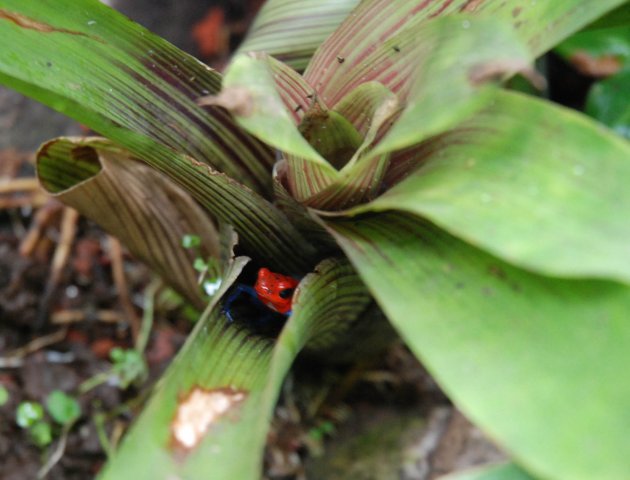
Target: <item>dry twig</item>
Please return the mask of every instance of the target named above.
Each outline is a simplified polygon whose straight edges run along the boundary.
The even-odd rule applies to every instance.
[[[113,278],[121,305],[127,318],[131,328],[132,338],[135,345],[140,329],[141,322],[133,306],[129,293],[124,271],[124,266],[122,248],[119,240],[112,236],[108,236],[108,244]]]

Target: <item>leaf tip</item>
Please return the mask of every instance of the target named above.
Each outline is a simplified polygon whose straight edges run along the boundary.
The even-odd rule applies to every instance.
[[[536,89],[543,90],[546,88],[546,79],[526,62],[518,59],[499,59],[497,60],[487,61],[478,63],[472,66],[469,71],[469,80],[472,85],[476,87],[490,81],[497,81],[502,79],[507,75],[518,73],[528,80]]]
[[[218,106],[226,109],[235,115],[245,117],[252,115],[254,108],[254,102],[250,90],[246,88],[234,86],[235,87],[225,87],[219,94],[206,96],[198,98],[196,102],[199,106]]]

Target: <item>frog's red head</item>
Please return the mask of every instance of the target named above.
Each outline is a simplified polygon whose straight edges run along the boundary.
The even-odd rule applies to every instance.
[[[297,280],[291,277],[272,272],[266,268],[261,268],[258,273],[258,277],[254,288],[261,302],[271,309],[284,314],[289,312],[292,307],[292,299],[294,291],[298,284]]]

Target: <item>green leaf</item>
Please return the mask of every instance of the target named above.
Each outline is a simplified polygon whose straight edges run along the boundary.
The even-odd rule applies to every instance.
[[[198,235],[186,234],[182,237],[182,243],[181,241],[182,247],[189,249],[201,247],[201,239]]]
[[[54,390],[46,397],[46,407],[52,419],[61,425],[70,425],[76,421],[81,415],[81,407],[76,399],[59,390]]]
[[[612,28],[620,26],[626,26],[630,25],[630,3],[627,2],[611,11],[588,26],[588,29],[595,29]]]
[[[307,82],[314,86],[325,103],[333,106],[350,91],[363,76],[368,80],[379,80],[395,92],[404,84],[404,72],[412,66],[405,64],[401,70],[391,70],[389,61],[376,64],[364,61],[376,47],[402,31],[409,25],[418,23],[437,16],[461,12],[492,18],[513,25],[519,38],[529,46],[531,58],[538,56],[575,31],[615,7],[622,4],[626,0],[603,0],[586,4],[583,0],[565,0],[561,2],[509,0],[488,0],[482,1],[460,0],[441,0],[421,2],[414,0],[401,0],[394,2],[387,0],[365,0],[350,14],[342,24],[317,50],[304,75]],[[352,82],[346,81],[351,70],[356,80]],[[502,46],[496,43],[495,47],[499,52]],[[396,79],[400,80],[395,85],[389,86]]]
[[[626,182],[630,175],[630,144],[577,113],[539,100],[514,93],[502,92],[491,106],[451,132],[421,145],[416,150],[416,161],[422,165],[404,180],[369,205],[357,208],[352,212],[396,209],[411,212],[429,219],[455,235],[512,263],[547,274],[576,277],[601,277],[630,281],[630,226],[626,213],[630,208],[630,195]]]
[[[238,230],[243,248],[258,255],[260,260],[271,266],[297,272],[308,269],[312,262],[313,249],[273,205],[243,185],[188,158],[163,149],[161,158],[183,183],[185,190],[174,185],[162,175],[131,159],[131,154],[102,139],[62,139],[44,144],[38,155],[38,174],[46,189],[100,223],[107,230],[120,237],[133,252],[150,265],[190,300],[202,307],[205,301],[198,296],[198,288],[193,267],[194,253],[179,246],[183,235],[195,232],[203,238],[207,246],[202,251],[206,257],[216,253],[216,242],[210,220],[189,197],[193,197],[225,223],[232,224]],[[147,239],[146,231],[157,232]],[[127,215],[119,216],[120,212],[132,212]],[[103,161],[107,162],[105,168],[100,167]],[[126,185],[126,189],[121,192],[121,185]]]
[[[198,97],[218,92],[222,78],[218,73],[96,0],[82,0],[79,8],[75,0],[60,0],[53,2],[27,2],[20,0],[0,0],[0,38],[12,47],[0,49],[0,82],[64,113],[124,146],[154,166],[160,166],[161,161],[153,152],[154,147],[162,146],[190,156],[245,183],[260,192],[270,192],[269,171],[274,160],[272,152],[237,128],[230,116],[219,108],[203,109],[194,102]]]
[[[332,35],[319,47],[304,74],[305,80],[317,90],[319,96],[326,104],[334,106],[344,97],[365,81],[378,81],[396,93],[395,80],[400,78],[397,70],[388,68],[392,65],[390,58],[385,55],[385,51],[378,57],[371,53],[392,36],[399,33],[410,23],[440,11],[444,7],[446,12],[456,12],[458,5],[449,6],[451,1],[443,0],[419,3],[415,0],[400,0],[396,2],[385,0],[364,0],[352,12]],[[380,58],[384,63],[374,63],[375,58]],[[365,61],[368,56],[373,56],[370,62]],[[414,67],[407,63],[406,69]],[[396,45],[391,45],[392,52]]]
[[[33,425],[29,429],[29,436],[35,445],[39,447],[44,447],[51,444],[53,439],[52,430],[50,423],[43,421],[39,421]]]
[[[302,198],[302,202],[312,208],[324,210],[336,210],[349,207],[363,201],[372,199],[380,185],[380,182],[388,164],[389,155],[368,156],[366,153],[379,135],[383,134],[400,111],[400,105],[396,96],[379,82],[366,82],[352,91],[337,104],[335,112],[351,121],[364,140],[355,148],[351,158],[343,167],[338,178],[325,185],[320,184],[308,190],[309,196]],[[305,184],[310,187],[316,183],[311,181]]]
[[[348,151],[347,145],[353,146],[359,142],[356,134],[343,118],[335,122],[328,122],[335,113],[329,111],[313,93],[313,89],[295,72],[272,58],[262,54],[237,56],[231,63],[226,73],[223,90],[220,95],[202,100],[214,104],[218,104],[230,109],[241,126],[252,134],[286,154],[288,166],[288,185],[293,195],[299,200],[306,199],[338,178],[338,172],[331,164],[333,159],[325,158],[324,155],[334,153],[338,150]],[[334,132],[339,131],[340,135],[321,135],[326,128]],[[324,144],[318,145],[322,138],[326,140]]]
[[[41,404],[37,402],[27,401],[23,401],[18,406],[16,410],[16,423],[23,428],[28,428],[33,426],[36,422],[41,421],[44,417],[44,410]]]
[[[613,76],[605,80],[598,82],[592,86],[587,98],[585,109],[586,113],[609,127],[620,135],[630,140],[630,108],[628,108],[628,92],[630,92],[630,68]]]
[[[271,145],[285,152],[300,156],[312,162],[324,165],[325,161],[317,152],[298,132],[293,117],[289,112],[276,88],[276,84],[269,63],[268,57],[261,55],[256,56],[244,55],[238,55],[230,64],[225,75],[222,92],[215,100],[210,100],[230,110],[242,127]]]
[[[303,279],[294,296],[293,313],[277,340],[256,335],[248,329],[248,322],[255,322],[256,318],[235,318],[238,324],[227,324],[217,303],[210,306],[205,317],[198,324],[155,392],[153,398],[124,441],[120,450],[101,475],[101,479],[163,478],[171,474],[184,478],[204,478],[210,475],[217,478],[256,479],[260,477],[263,450],[269,422],[283,379],[297,353],[310,340],[313,348],[327,345],[335,336],[333,331],[350,327],[357,322],[362,307],[371,300],[361,281],[347,263],[325,261],[311,274]],[[245,260],[237,258],[222,287],[218,298],[225,293],[243,267]],[[229,407],[211,420],[203,414],[213,408],[216,399]],[[196,403],[198,407],[189,418],[182,409]]]
[[[112,368],[112,372],[115,376],[117,382],[117,386],[122,389],[127,389],[132,383],[139,383],[146,379],[148,372],[147,366],[141,351],[134,349],[124,349],[116,347],[110,351],[110,356],[113,362]]]
[[[414,352],[424,363],[447,394],[466,415],[495,439],[527,470],[544,478],[592,479],[594,471],[600,479],[622,479],[630,469],[630,459],[627,453],[627,427],[630,423],[630,383],[624,381],[630,359],[630,325],[627,321],[630,307],[630,290],[624,285],[602,281],[561,280],[534,275],[513,267],[462,242],[411,215],[396,213],[383,213],[327,222],[329,227],[380,305]]]
[[[274,183],[274,193],[277,205],[302,235],[309,239],[319,252],[329,253],[337,250],[337,246],[335,242],[328,232],[317,222],[313,218],[306,207],[295,199],[288,191],[288,169],[287,162],[283,160],[276,164],[273,175]]]
[[[239,48],[239,52],[265,52],[275,57],[297,69],[304,69],[316,49],[336,28],[359,2],[359,0],[268,0],[263,6],[256,18],[247,36]]]
[[[528,52],[510,28],[490,19],[480,19],[459,15],[453,15],[427,22],[410,23],[401,34],[395,35],[372,51],[363,61],[365,65],[378,65],[378,72],[372,73],[361,67],[349,70],[338,78],[345,89],[358,85],[333,108],[346,113],[363,131],[366,116],[371,122],[362,145],[342,171],[341,177],[305,201],[311,207],[326,210],[346,208],[375,197],[388,164],[390,152],[415,144],[426,137],[440,133],[488,103],[496,89],[491,87],[488,81],[528,69]],[[397,97],[379,82],[385,82],[391,88],[397,88]],[[380,81],[365,82],[372,77]],[[361,115],[356,112],[363,106]],[[382,135],[390,125],[389,131]]]
[[[441,477],[441,480],[535,480],[534,478],[514,464],[504,464],[502,465],[494,465],[478,467],[454,473]]]
[[[386,121],[391,119],[393,112],[397,113],[400,108],[397,104],[399,99],[386,87],[382,83],[375,81],[369,81],[359,85],[339,101],[335,106],[334,110],[351,122],[363,138],[369,137],[369,141],[364,143],[363,150],[372,143],[383,126],[387,125]],[[374,120],[375,116],[378,121],[375,127]]]
[[[391,60],[394,68],[410,64],[415,65],[409,84],[409,92],[401,92],[406,101],[405,108],[390,130],[374,149],[374,156],[411,146],[428,137],[445,131],[489,102],[493,97],[499,80],[504,79],[516,73],[529,71],[530,54],[509,25],[498,22],[491,18],[478,18],[460,15],[454,15],[407,27],[405,31],[389,40],[383,47],[390,57],[399,58]],[[398,46],[399,52],[393,51],[393,45]]]

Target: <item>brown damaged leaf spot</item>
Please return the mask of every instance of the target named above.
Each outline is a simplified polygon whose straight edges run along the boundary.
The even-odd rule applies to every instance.
[[[62,33],[86,37],[101,42],[99,43],[104,43],[102,39],[82,32],[59,28],[40,22],[20,14],[3,9],[0,9],[0,19],[5,19],[10,21],[23,28],[33,30],[44,33]]]
[[[227,415],[235,413],[247,396],[248,392],[229,386],[215,389],[206,389],[199,387],[194,388],[180,401],[171,426],[172,447],[180,453],[187,453],[196,447],[201,442],[212,426]]]
[[[597,77],[608,77],[620,71],[622,67],[622,63],[620,59],[613,55],[594,56],[585,51],[576,51],[569,59],[572,65],[581,73],[588,76]]]
[[[535,88],[542,90],[546,88],[546,79],[525,62],[518,60],[505,60],[495,60],[474,65],[469,71],[469,80],[474,87],[490,81],[502,81],[506,75],[518,73],[528,80]]]
[[[254,108],[254,104],[251,92],[247,88],[241,87],[226,87],[217,95],[212,95],[201,97],[196,101],[199,106],[218,106],[226,109],[237,116],[248,117],[253,113]]]

